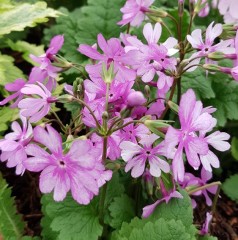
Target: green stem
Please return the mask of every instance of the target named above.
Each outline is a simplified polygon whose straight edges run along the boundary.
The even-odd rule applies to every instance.
[[[193,189],[189,191],[188,192],[189,195],[191,195],[196,192],[202,190],[206,189],[213,186],[220,186],[221,184],[221,182],[217,181],[219,182],[215,182],[204,185]]]
[[[85,106],[87,108],[94,119],[98,129],[99,127],[100,129],[100,125],[97,119],[92,110],[85,102],[80,99],[73,97],[73,101],[74,100]]]
[[[113,129],[113,132],[115,132],[121,129],[122,129],[127,126],[134,123],[142,123],[142,124],[145,122],[138,120],[132,120],[134,121],[130,121],[120,127]]]
[[[53,115],[55,116],[56,120],[61,127],[61,128],[65,133],[65,127],[61,120],[60,119],[56,112],[52,111]]]
[[[212,215],[214,215],[216,210],[217,203],[219,196],[219,195],[221,188],[221,184],[219,184],[215,195],[213,200],[212,207]]]

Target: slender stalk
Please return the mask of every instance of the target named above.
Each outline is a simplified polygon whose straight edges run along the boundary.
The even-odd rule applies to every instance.
[[[60,119],[56,112],[52,111],[53,115],[55,116],[56,120],[61,127],[64,132],[65,132],[65,127],[61,120]]]
[[[96,124],[99,129],[100,127],[100,125],[97,119],[92,110],[89,106],[89,105],[86,104],[83,100],[73,97],[73,101],[74,100],[85,106],[87,108],[94,119]]]
[[[188,192],[189,195],[191,195],[196,192],[202,190],[206,189],[213,186],[220,186],[221,184],[221,182],[217,181],[219,182],[215,182],[204,185],[196,188],[189,191]]]
[[[176,87],[177,83],[177,79],[175,78],[172,86],[169,98],[167,102],[171,101],[175,92]],[[169,108],[169,105],[167,104],[166,103],[166,107],[161,116],[160,119],[164,119],[165,116]]]
[[[145,123],[143,121],[137,120],[132,120],[134,121],[130,121],[126,123],[120,127],[119,127],[115,129],[113,129],[113,132],[115,132],[121,129],[122,129],[127,126],[133,123]]]
[[[221,184],[219,184],[215,195],[213,200],[212,207],[212,215],[214,215],[216,210],[217,203],[219,196],[219,195],[221,188]]]

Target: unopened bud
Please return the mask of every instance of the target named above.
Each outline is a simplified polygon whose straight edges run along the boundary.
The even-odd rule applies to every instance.
[[[57,98],[58,101],[62,103],[66,103],[74,101],[73,100],[73,96],[68,94],[63,94],[65,95],[62,95],[58,97]]]
[[[184,12],[184,0],[178,0],[178,13],[180,17],[182,17]]]
[[[131,92],[128,96],[127,101],[129,106],[132,107],[139,106],[143,105],[146,101],[146,100],[143,94],[139,91],[133,91],[135,92]]]
[[[58,67],[63,69],[61,70],[67,70],[73,66],[73,64],[69,62],[65,59],[63,57],[54,55],[53,57],[53,61],[52,65]]]
[[[106,120],[110,117],[109,116],[107,111],[104,111],[102,114],[102,118]]]
[[[168,12],[167,12],[164,10],[160,8],[152,8],[154,9],[150,9],[147,14],[149,16],[151,16],[159,18],[164,18],[168,16]]]
[[[175,103],[171,101],[168,101],[168,105],[170,109],[171,109],[176,113],[178,113],[179,109],[179,106]]]
[[[207,70],[215,72],[221,72],[221,68],[219,66],[212,64],[204,64],[203,67],[206,71]]]
[[[101,73],[102,78],[106,84],[109,84],[114,80],[115,76],[114,70],[114,66],[113,62],[112,62],[109,67],[108,70],[106,65],[104,62],[102,65],[102,75]]]
[[[83,79],[81,78],[76,78],[76,79],[73,83],[73,92],[75,96],[80,95],[82,93],[83,89]]]
[[[209,53],[207,57],[210,59],[211,59],[216,61],[221,60],[226,58],[225,54],[221,52],[212,52],[214,53]]]

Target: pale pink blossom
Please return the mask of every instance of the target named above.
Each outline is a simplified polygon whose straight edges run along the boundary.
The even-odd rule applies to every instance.
[[[22,128],[18,122],[14,121],[11,126],[13,132],[6,134],[4,139],[0,140],[0,148],[2,152],[0,157],[1,161],[7,161],[7,167],[12,168],[12,167],[16,167],[16,174],[21,175],[25,172],[25,168],[23,162],[26,160],[27,156],[25,149],[27,145],[28,145],[32,138],[33,130],[32,132],[32,127],[30,123],[28,123],[26,118],[22,116],[20,116],[22,123]]]
[[[149,7],[153,4],[154,0],[127,0],[124,6],[120,9],[123,14],[122,19],[122,20],[117,23],[120,25],[125,25],[129,23],[130,23],[131,26],[140,26],[146,16],[146,14],[149,10]]]
[[[162,171],[166,173],[170,172],[170,165],[160,156],[164,153],[162,145],[158,144],[157,146],[153,146],[154,143],[159,137],[153,134],[147,136],[140,140],[138,144],[128,141],[124,141],[119,145],[122,150],[121,155],[123,160],[127,163],[125,169],[126,172],[132,170],[131,173],[132,177],[136,178],[140,176],[144,173],[146,166],[147,160],[150,166],[149,169],[151,175],[156,177],[160,177]]]
[[[31,122],[36,122],[40,120],[49,113],[49,112],[51,108],[51,104],[57,101],[56,97],[53,97],[51,93],[42,83],[38,82],[38,85],[34,84],[27,84],[21,89],[21,93],[32,96],[32,95],[37,97],[28,97],[24,99],[19,102],[18,106],[21,110],[21,115],[25,116],[26,117],[30,117],[29,120]]]
[[[110,171],[106,171],[98,159],[99,159],[99,151],[92,144],[89,140],[74,140],[67,154],[62,147],[62,140],[60,134],[54,129],[50,125],[46,125],[46,130],[38,125],[34,130],[34,140],[42,145],[47,147],[48,151],[35,144],[28,144],[26,151],[29,156],[24,163],[26,169],[35,172],[41,172],[39,184],[41,192],[46,193],[54,192],[53,197],[55,201],[62,201],[66,196],[67,192],[71,191],[73,198],[80,204],[89,204],[92,198],[99,193],[99,187],[103,185],[106,181],[110,179],[111,175]]]

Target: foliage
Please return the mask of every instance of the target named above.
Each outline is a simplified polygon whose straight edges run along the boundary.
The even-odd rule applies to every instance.
[[[222,188],[226,195],[232,199],[233,200],[237,202],[238,202],[238,193],[237,188],[238,178],[238,174],[230,176],[227,180],[226,178],[225,182],[222,184]]]
[[[62,202],[55,202],[51,195],[43,195],[42,201],[44,217],[42,221],[43,233],[42,232],[43,239],[55,239],[56,236],[58,240],[70,239],[75,240],[79,239],[92,240],[97,240],[102,233],[102,227],[99,223],[97,207],[97,199],[94,199],[90,204],[86,206],[80,205],[77,203],[69,196]]]
[[[12,197],[11,196],[11,190],[6,182],[2,177],[0,174],[0,227],[0,236],[2,235],[4,239],[8,240],[13,239],[21,239],[21,238],[23,234],[24,227],[24,223],[21,219],[21,215],[17,214],[17,210],[14,202],[14,198]]]
[[[233,136],[231,144],[231,149],[232,155],[237,161],[238,159],[238,138],[234,137]]]
[[[59,16],[60,13],[58,11],[48,8],[45,2],[38,2],[34,4],[30,4],[26,3],[13,5],[9,3],[9,4],[5,5],[1,5],[0,10],[1,14],[0,25],[0,35],[4,35],[9,33],[13,31],[21,31],[25,29],[27,27],[32,27],[36,26],[36,24],[40,23],[47,22],[49,17],[55,17]]]

